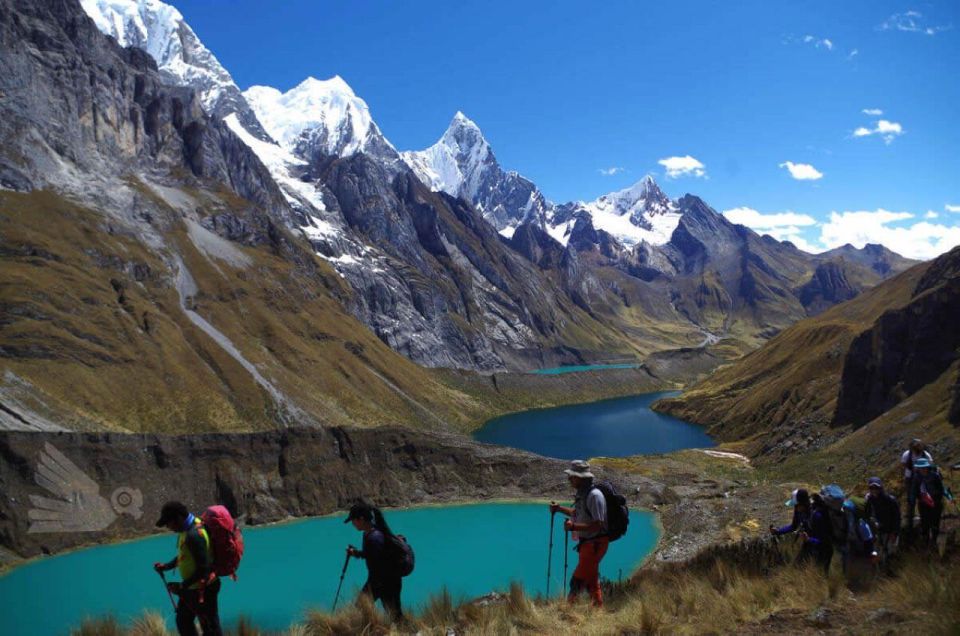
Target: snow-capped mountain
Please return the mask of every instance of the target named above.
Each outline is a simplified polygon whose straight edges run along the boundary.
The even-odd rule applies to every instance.
[[[341,77],[335,76],[328,80],[320,80],[310,77],[285,93],[269,86],[254,86],[244,91],[243,95],[269,134],[284,148],[302,158],[309,159],[318,154],[345,157],[361,152],[383,159],[394,160],[398,158],[395,149],[384,137],[371,116],[368,106]]]
[[[653,245],[661,245],[668,242],[682,215],[676,202],[665,195],[652,177],[648,175],[630,187],[623,190],[602,196],[591,202],[575,202],[556,207],[548,217],[546,230],[557,240],[566,246],[577,220],[585,214],[589,215],[595,229],[607,232],[626,246],[631,247],[643,241]]]
[[[170,84],[188,86],[196,90],[206,111],[223,119],[235,112],[238,118],[249,132],[259,139],[266,140],[266,135],[229,73],[219,62],[210,50],[205,47],[177,9],[159,0],[80,0],[84,10],[94,21],[100,31],[115,38],[119,44],[143,49],[154,58],[164,80]]]
[[[542,222],[550,205],[532,182],[515,172],[504,172],[478,126],[461,112],[457,112],[446,131],[437,143],[423,151],[409,151],[401,154],[402,158],[425,184],[435,191],[442,191],[471,202],[482,212],[484,217],[502,234],[509,237],[518,225],[531,219]]]

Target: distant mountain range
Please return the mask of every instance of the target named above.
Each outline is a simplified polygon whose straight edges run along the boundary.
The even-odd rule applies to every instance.
[[[429,378],[394,360],[381,342],[421,366],[493,371],[615,359],[696,359],[696,374],[751,349],[793,323],[859,293],[912,264],[878,246],[814,255],[732,223],[694,195],[669,199],[651,177],[592,202],[550,203],[530,180],[502,168],[477,125],[459,112],[437,144],[424,151],[398,153],[376,124],[366,104],[342,79],[307,80],[285,93],[267,86],[241,90],[174,8],[157,0],[89,0],[54,3],[0,0],[4,14],[0,82],[0,180],[7,209],[21,209],[20,235],[3,234],[5,258],[59,263],[58,277],[73,280],[74,314],[59,306],[49,279],[22,271],[0,346],[25,387],[44,375],[29,365],[65,357],[84,362],[63,372],[64,383],[85,376],[85,365],[107,366],[123,378],[141,359],[152,374],[187,367],[209,377],[218,399],[196,409],[253,410],[274,421],[307,409],[327,413],[355,409],[368,382],[388,387],[380,398],[409,413],[421,412],[418,403],[450,398],[449,387]],[[242,404],[236,391],[252,382],[258,405]],[[161,346],[136,340],[159,329],[171,337]],[[67,399],[64,386],[45,388],[49,402]],[[377,406],[359,409],[367,421],[377,418]],[[124,329],[139,345],[113,341]],[[46,351],[52,337],[70,353]],[[58,246],[55,236],[75,237]]]

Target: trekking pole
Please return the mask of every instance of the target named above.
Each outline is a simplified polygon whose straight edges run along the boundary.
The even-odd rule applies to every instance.
[[[334,603],[332,608],[332,612],[335,612],[344,579],[350,559],[350,555],[351,554],[347,553],[340,577],[338,586],[335,597]]]
[[[550,518],[550,527],[549,538],[548,557],[546,591],[546,595],[549,599],[550,591],[550,586],[552,562],[553,535],[555,512],[551,511]]]
[[[166,590],[175,614],[177,610],[176,602],[174,600],[173,595],[169,588],[167,587],[167,583],[164,571],[159,571],[158,573],[162,580],[164,585],[164,589]]]
[[[565,530],[564,533],[565,540],[564,543],[564,585],[567,585],[567,577],[569,545],[569,537],[570,533]]]

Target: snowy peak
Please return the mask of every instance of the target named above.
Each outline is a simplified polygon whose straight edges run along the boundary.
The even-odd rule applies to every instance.
[[[345,157],[360,152],[391,155],[395,158],[395,151],[382,135],[372,118],[368,106],[339,75],[327,80],[320,80],[310,77],[285,93],[268,86],[252,86],[243,95],[267,131],[283,148],[307,160],[314,154]]]
[[[204,108],[207,112],[223,118],[234,112],[247,129],[258,138],[266,139],[265,133],[242,97],[230,74],[219,62],[210,50],[205,47],[177,9],[159,0],[81,0],[81,6],[93,20],[100,31],[116,39],[121,46],[141,48],[154,58],[165,81],[171,84],[190,87],[196,91]]]
[[[414,171],[422,181],[436,191],[442,191],[456,197],[461,197],[477,204],[477,196],[480,186],[487,172],[500,170],[491,149],[479,128],[474,122],[458,110],[445,132],[437,143],[423,151],[402,153],[403,159]]]
[[[643,226],[645,217],[666,214],[677,210],[677,205],[666,196],[656,183],[652,176],[647,175],[642,180],[623,190],[602,196],[593,202],[585,205],[588,209],[601,211],[619,216],[629,215],[633,223]]]
[[[531,219],[542,222],[550,205],[532,182],[515,172],[506,172],[501,168],[489,144],[476,123],[458,110],[441,138],[434,145],[422,151],[403,152],[400,156],[422,181],[431,188],[469,201],[481,210],[486,220],[506,236],[510,236],[518,224]]]

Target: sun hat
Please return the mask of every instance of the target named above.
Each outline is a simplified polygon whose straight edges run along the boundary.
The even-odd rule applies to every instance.
[[[592,479],[596,476],[590,471],[590,466],[588,462],[581,460],[573,460],[571,463],[571,468],[567,469],[563,472],[569,476]]]
[[[808,491],[805,489],[799,488],[801,489],[796,489],[792,492],[791,499],[785,502],[785,506],[793,507],[799,504],[808,505],[810,504],[810,497]]]
[[[925,457],[921,457],[913,461],[913,468],[931,468],[932,464],[929,459]]]

